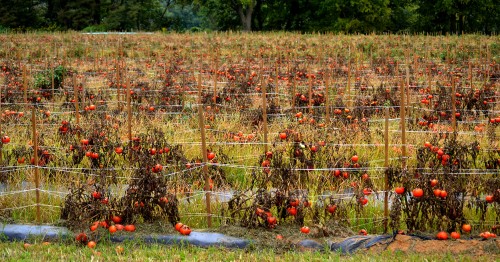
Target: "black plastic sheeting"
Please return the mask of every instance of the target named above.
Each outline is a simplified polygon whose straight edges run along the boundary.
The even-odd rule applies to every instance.
[[[234,248],[246,248],[252,241],[233,237],[218,233],[204,232],[192,232],[189,236],[173,235],[143,236],[122,236],[114,235],[109,239],[113,242],[136,241],[141,241],[145,243],[153,243],[171,245],[192,245],[200,247],[210,247],[212,246]],[[323,244],[317,241],[309,239],[302,240],[294,245],[303,250],[313,250],[322,251],[326,248],[336,252],[347,254],[353,253],[359,249],[366,249],[378,244],[387,245],[394,241],[395,235],[370,235],[366,236],[353,236],[345,239],[339,242],[330,242]],[[19,241],[27,240],[33,237],[37,238],[41,238],[46,241],[52,241],[69,239],[73,239],[73,234],[65,227],[29,225],[0,224],[0,240]],[[423,236],[411,235],[411,237],[426,240],[433,238]]]
[[[30,238],[31,237],[41,238],[46,241],[53,241],[67,238],[72,236],[68,229],[63,227],[50,226],[38,225],[26,225],[4,224],[0,224],[0,239],[6,239],[10,241],[22,241]]]
[[[343,253],[344,254],[349,254],[361,249],[369,248],[377,244],[388,244],[394,240],[394,235],[370,235],[366,236],[355,236],[347,238],[340,242],[333,243],[329,243],[330,250]]]
[[[111,242],[121,242],[129,240],[134,240],[141,241],[145,243],[154,243],[171,245],[176,244],[180,245],[187,244],[202,247],[218,246],[232,248],[244,248],[251,243],[249,240],[241,239],[217,233],[201,232],[192,232],[189,236],[173,235],[143,236],[111,236]],[[17,241],[23,241],[32,238],[41,238],[45,241],[52,241],[68,239],[72,239],[73,235],[67,228],[61,227],[38,225],[24,225],[0,224],[0,240]]]
[[[241,239],[229,236],[224,235],[219,233],[199,232],[193,232],[188,236],[172,235],[147,236],[143,237],[135,238],[131,236],[112,236],[110,241],[117,242],[121,242],[131,240],[137,240],[142,241],[146,243],[155,243],[162,244],[171,245],[175,244],[180,245],[188,244],[200,247],[208,247],[215,246],[233,248],[245,248],[250,242],[249,240]]]

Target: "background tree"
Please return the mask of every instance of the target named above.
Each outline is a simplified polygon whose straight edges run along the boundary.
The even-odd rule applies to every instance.
[[[3,0],[0,5],[0,27],[19,29],[24,30],[30,28],[34,29],[39,27],[43,25],[43,13],[45,12],[44,7],[42,1],[30,0]]]
[[[17,30],[36,29],[56,29],[129,31],[134,30],[146,31],[163,30],[183,31],[191,29],[260,31],[281,30],[306,32],[327,31],[352,33],[357,32],[364,33],[390,31],[395,32],[434,32],[469,33],[474,32],[491,33],[498,32],[500,23],[500,5],[497,0],[437,0],[433,1],[419,0],[242,0],[4,0],[0,6],[0,28],[9,28]]]

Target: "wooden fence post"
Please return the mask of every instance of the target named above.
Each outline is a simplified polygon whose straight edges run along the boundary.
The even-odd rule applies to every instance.
[[[28,83],[27,70],[26,65],[23,65],[22,69],[23,71],[23,95],[25,106],[26,109],[28,105],[27,91],[28,87]]]
[[[80,125],[80,121],[79,102],[79,94],[78,96],[79,91],[77,86],[77,82],[76,73],[73,73],[73,79],[72,77],[73,83],[74,100],[75,112],[76,116],[76,120],[77,134],[79,140],[80,138],[80,129],[79,131]]]
[[[406,115],[405,94],[404,81],[401,81],[401,85],[400,96],[401,96],[400,103],[400,121],[401,129],[402,155],[403,158],[402,167],[404,170],[406,167],[406,160],[407,154],[406,149],[407,151],[406,142]]]
[[[132,119],[131,102],[131,87],[130,78],[127,78],[126,82],[125,80],[127,91],[126,95],[127,103],[127,130],[129,143],[131,143],[132,139],[131,123]]]
[[[198,109],[199,125],[201,132],[202,146],[201,148],[203,160],[203,172],[205,181],[204,190],[206,191],[205,196],[206,200],[207,222],[207,226],[211,228],[211,208],[210,203],[211,205],[210,196],[210,178],[208,172],[208,162],[206,142],[206,138],[204,120],[203,111],[202,94],[201,71],[198,76]]]
[[[452,122],[452,128],[454,134],[456,131],[457,126],[456,117],[456,97],[455,92],[456,94],[455,85],[455,77],[456,76],[452,75],[452,85],[451,96],[452,110],[452,114],[451,118]]]
[[[312,100],[313,102],[312,96],[312,92],[313,80],[312,75],[309,76],[309,80],[308,97],[308,108],[309,114],[313,115],[313,109]]]
[[[385,114],[384,135],[384,165],[386,171],[389,165],[389,156],[388,158],[389,152],[389,107],[385,107],[384,110]],[[384,182],[385,182],[384,193],[384,233],[387,233],[388,229],[388,218],[389,220],[388,211],[388,204],[389,186],[388,175],[389,174],[385,173]]]
[[[267,113],[267,81],[262,81],[261,89],[262,91],[262,107],[263,113],[262,111],[263,116],[263,120],[264,144],[264,149],[265,149],[264,153],[267,152],[268,152],[268,132]]]
[[[34,105],[32,108],[32,132],[33,136],[34,154],[34,170],[35,174],[36,200],[36,218],[37,224],[41,224],[40,207],[40,189],[39,191],[40,184],[39,171],[38,167],[39,163],[38,156],[38,137],[36,125],[36,109]]]
[[[328,70],[325,75],[325,114],[325,123],[327,127],[329,126],[330,122],[330,111],[329,92],[329,75]]]

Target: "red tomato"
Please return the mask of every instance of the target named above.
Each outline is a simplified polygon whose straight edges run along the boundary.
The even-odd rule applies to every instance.
[[[462,226],[462,230],[465,232],[470,232],[471,230],[472,229],[470,224],[463,224]]]
[[[166,197],[161,197],[160,200],[160,202],[164,203],[168,203],[168,198]]]
[[[414,197],[418,198],[423,196],[424,193],[422,189],[418,188],[414,189],[412,192]]]
[[[401,195],[402,194],[405,192],[405,188],[403,187],[396,187],[395,190],[396,193]]]
[[[191,231],[192,232],[190,228],[186,225],[183,225],[179,231],[182,235],[190,235]]]
[[[307,234],[310,232],[310,228],[306,226],[304,226],[300,229],[302,233]]]
[[[447,240],[448,238],[448,234],[446,232],[442,231],[438,233],[436,237],[437,237],[438,240]]]
[[[105,228],[108,228],[109,226],[109,225],[106,221],[102,221],[98,224],[101,226]]]
[[[268,216],[267,219],[268,224],[270,225],[274,225],[278,222],[277,221],[276,217],[272,216]]]
[[[296,216],[297,214],[297,209],[294,207],[289,207],[288,209],[287,207],[287,212],[292,216]]]
[[[435,187],[438,183],[438,180],[437,179],[434,179],[430,180],[430,183],[431,187]]]
[[[96,191],[95,190],[92,194],[93,198],[96,199],[100,199],[101,197],[101,193]]]
[[[80,233],[76,236],[76,241],[83,242],[81,243],[86,243],[88,240],[88,238],[86,234],[82,232]]]
[[[494,200],[494,196],[492,195],[487,195],[485,198],[486,202],[488,203],[492,203]]]
[[[128,226],[127,224],[124,228],[124,230],[130,232],[134,232],[136,228],[135,227],[134,225],[130,224]]]
[[[112,217],[112,221],[116,224],[118,224],[122,222],[122,218],[119,216],[115,216],[117,215],[113,216]]]
[[[87,245],[88,247],[92,249],[96,247],[96,242],[94,241],[89,241]]]
[[[330,214],[332,214],[336,211],[337,207],[337,206],[333,204],[329,204],[331,205],[328,205],[327,210]]]
[[[208,160],[213,160],[215,158],[216,154],[213,152],[209,152],[207,155]]]
[[[460,234],[457,232],[453,232],[450,234],[451,238],[455,239],[459,239],[460,238]]]
[[[156,155],[157,151],[156,148],[151,148],[150,151],[150,155]]]
[[[355,163],[358,162],[359,158],[357,155],[355,155],[351,157],[351,161]]]
[[[441,198],[446,198],[447,196],[447,192],[445,190],[441,190],[440,195]]]
[[[289,201],[290,205],[290,206],[295,207],[297,207],[300,203],[301,202],[297,199],[293,199]]]
[[[370,195],[371,195],[372,191],[370,188],[364,188],[363,190],[363,194],[367,196]]]
[[[180,230],[183,225],[183,224],[179,222],[177,223],[176,223],[175,227],[176,231],[180,231]]]
[[[9,136],[5,135],[1,138],[2,143],[5,144],[9,143],[11,140]]]
[[[111,234],[113,234],[117,231],[117,227],[114,225],[113,225],[108,228],[108,229]]]
[[[287,138],[287,134],[283,132],[279,134],[280,139],[285,140]]]

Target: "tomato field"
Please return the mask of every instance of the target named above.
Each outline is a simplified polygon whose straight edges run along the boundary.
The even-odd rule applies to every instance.
[[[170,34],[65,34],[0,34],[1,97],[0,218],[4,221],[63,224],[77,231],[93,231],[91,226],[126,230],[157,222],[175,232],[174,226],[180,222],[178,232],[189,234],[192,229],[215,228],[228,225],[267,231],[283,227],[318,237],[335,236],[338,227],[369,234],[397,231],[424,232],[446,238],[463,235],[498,234],[500,221],[500,55],[499,36],[355,35],[271,33],[261,34],[224,33]]]

